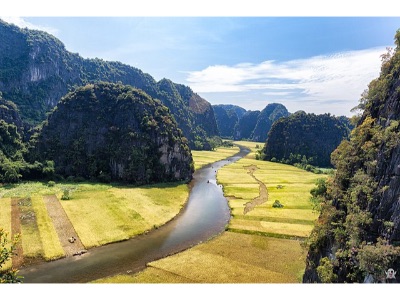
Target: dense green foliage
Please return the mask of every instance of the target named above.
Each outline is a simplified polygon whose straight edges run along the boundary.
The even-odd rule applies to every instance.
[[[395,51],[382,56],[382,64],[380,76],[369,84],[368,90],[363,94],[359,108],[364,110],[356,128],[352,131],[349,140],[344,140],[332,154],[332,161],[337,169],[335,176],[328,180],[326,191],[321,204],[321,215],[308,241],[309,252],[306,272],[303,281],[308,282],[362,282],[366,280],[370,282],[392,282],[396,279],[388,279],[385,272],[390,268],[398,271],[400,266],[400,208],[398,204],[400,181],[400,134],[399,130],[400,118],[399,102],[400,64],[400,31],[397,31],[395,41],[397,46]]]
[[[52,175],[54,169],[52,169],[52,162],[44,162],[44,164],[34,161],[30,162],[27,158],[28,154],[28,148],[23,139],[23,135],[24,129],[16,107],[12,102],[2,99],[0,94],[0,183],[10,183],[17,182],[22,179],[30,179],[38,177],[48,177]]]
[[[268,133],[273,123],[280,118],[288,116],[289,114],[286,108],[281,104],[273,103],[268,105],[261,111],[247,111],[238,106],[232,105],[214,105],[213,107],[217,124],[221,137],[238,140],[248,140],[265,142]]]
[[[15,249],[19,239],[19,236],[15,236],[13,239],[9,240],[8,235],[1,227],[0,229],[0,283],[19,283],[22,281],[22,277],[18,275],[18,270],[13,268],[8,270],[2,270],[2,266],[9,260],[11,259],[14,254]]]
[[[222,138],[233,139],[234,133],[234,129],[239,120],[240,117],[238,115],[236,111],[233,107],[224,105],[213,105],[214,114],[215,116],[219,132],[219,133]],[[244,108],[243,111],[245,112]]]
[[[190,178],[193,171],[193,163],[187,140],[182,134],[175,121],[171,116],[168,108],[159,101],[151,98],[141,90],[119,84],[101,83],[93,85],[90,84],[79,88],[65,96],[49,116],[41,131],[33,137],[34,149],[32,153],[32,158],[41,161],[51,160],[55,162],[55,169],[56,173],[65,177],[71,176],[97,179],[103,181],[115,180],[141,184],[145,183],[175,180],[186,180]]]
[[[23,156],[24,152],[26,151],[20,135],[17,130],[15,125],[6,123],[4,120],[0,120],[0,182],[14,182],[18,181],[21,176],[20,171],[24,166],[25,162]]]
[[[258,117],[260,115],[260,111],[256,110],[257,111],[246,111],[240,119],[234,128],[234,139],[237,140],[250,140],[251,137],[255,127],[257,123]]]
[[[342,123],[339,118],[326,114],[321,115],[309,114],[301,111],[284,118],[282,118],[275,122],[269,132],[267,140],[263,150],[264,160],[275,161],[290,164],[299,164],[307,168],[307,164],[321,167],[331,167],[330,155],[340,143],[344,139],[348,138],[349,130],[346,124]]]
[[[17,106],[12,102],[6,100],[2,98],[2,94],[0,91],[0,120],[4,120],[6,123],[15,125],[18,129],[21,133],[22,132],[24,128],[23,123],[20,117]]]
[[[274,122],[280,119],[280,118],[289,116],[289,113],[284,105],[277,103],[273,103],[267,105],[260,113],[258,116],[257,121],[250,138],[253,141],[265,142],[268,134]]]
[[[7,99],[15,103],[18,107],[23,120],[32,125],[36,125],[46,119],[46,115],[66,93],[75,87],[102,81],[126,84],[141,89],[154,98],[158,99],[167,106],[193,148],[197,139],[205,150],[210,148],[206,138],[218,135],[217,126],[212,108],[210,104],[192,91],[189,87],[177,84],[167,79],[156,82],[154,78],[138,69],[118,62],[110,62],[99,59],[85,59],[77,54],[67,51],[61,41],[49,34],[38,30],[22,29],[0,20],[0,83],[0,90]]]

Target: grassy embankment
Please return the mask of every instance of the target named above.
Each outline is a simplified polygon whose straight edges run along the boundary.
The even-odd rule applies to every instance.
[[[139,187],[125,186],[113,186],[108,184],[90,183],[58,183],[51,187],[44,183],[36,182],[27,182],[19,184],[0,186],[0,228],[4,228],[7,232],[11,233],[11,197],[17,197],[23,199],[20,206],[21,216],[26,216],[21,222],[21,239],[25,261],[40,258],[47,260],[52,260],[65,256],[54,226],[47,212],[43,197],[47,195],[56,195],[60,199],[65,188],[71,190],[72,200],[60,201],[84,246],[88,248],[126,239],[157,227],[165,223],[177,215],[186,202],[189,190],[187,184],[181,183],[158,184]],[[238,151],[238,147],[232,148],[221,148],[213,152],[194,151],[193,155],[195,160],[196,168],[234,154]],[[8,263],[4,268],[8,268],[12,265]]]
[[[281,164],[254,160],[256,150],[262,148],[262,143],[240,142],[252,149],[252,153],[235,163],[224,167],[218,173],[218,182],[224,185],[224,191],[229,200],[229,204],[232,209],[232,218],[227,231],[220,236],[210,241],[173,256],[149,263],[147,269],[135,275],[122,275],[97,281],[97,282],[166,283],[182,282],[227,283],[295,283],[300,281],[305,267],[305,253],[300,244],[300,240],[309,234],[318,215],[312,211],[312,207],[309,201],[309,192],[314,186],[316,179],[325,175],[318,175],[290,166]],[[244,204],[259,195],[259,184],[247,172],[246,166],[255,165],[259,168],[254,172],[254,176],[265,184],[268,190],[268,200],[245,215],[243,213]],[[277,199],[285,206],[282,208],[273,208],[272,203]]]
[[[235,146],[230,148],[224,147],[217,148],[216,150],[212,151],[198,151],[192,150],[192,153],[193,159],[195,163],[195,168],[196,170],[206,165],[226,158],[235,154],[239,152],[239,148]]]

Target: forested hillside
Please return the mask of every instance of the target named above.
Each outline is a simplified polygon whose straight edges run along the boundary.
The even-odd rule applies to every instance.
[[[349,140],[344,140],[332,154],[332,161],[337,170],[335,176],[327,182],[327,190],[319,195],[322,206],[321,214],[314,230],[307,243],[309,250],[306,270],[303,282],[398,282],[398,279],[388,276],[390,268],[397,272],[400,268],[400,208],[399,204],[400,190],[400,134],[399,130],[400,116],[400,31],[397,31],[395,38],[396,49],[382,56],[381,76],[369,83],[368,89],[363,95],[359,107],[363,112],[357,126],[352,132]]]
[[[163,79],[158,82],[152,77],[138,69],[119,62],[111,62],[100,59],[84,59],[76,53],[72,53],[66,50],[62,42],[46,32],[19,28],[13,25],[8,24],[0,20],[0,89],[4,98],[16,104],[18,108],[23,121],[31,125],[36,125],[45,119],[46,115],[67,92],[78,86],[102,81],[127,84],[143,90],[152,97],[161,100],[169,109],[192,147],[196,144],[199,148],[210,149],[207,139],[218,134],[218,130],[211,104],[192,91],[189,87],[174,83],[167,79]]]
[[[247,111],[239,106],[231,105],[213,105],[216,120],[221,137],[225,138],[229,138],[237,140],[249,140],[261,142],[265,142],[268,133],[273,123],[280,118],[288,116],[289,113],[284,105],[275,103],[267,105],[262,111]]]
[[[331,154],[344,138],[345,140],[348,136],[350,131],[347,125],[337,118],[328,114],[318,115],[312,114],[308,114],[300,110],[286,118],[282,118],[275,122],[270,131],[265,145],[263,150],[264,160],[276,161],[291,164],[301,163],[307,165],[307,164],[322,167],[331,167]]]
[[[250,138],[252,141],[265,142],[268,134],[274,122],[280,119],[280,118],[289,116],[289,112],[284,105],[277,103],[268,104],[268,105],[259,113],[256,124]]]
[[[191,175],[194,170],[193,163],[187,140],[182,134],[175,121],[171,116],[167,107],[157,100],[152,99],[142,91],[125,85],[107,83],[85,85],[67,94],[58,104],[56,108],[50,115],[37,136],[33,137],[34,141],[32,145],[34,149],[30,155],[31,159],[39,161],[54,161],[55,167],[55,173],[66,177],[71,176],[104,181],[120,181],[139,184],[164,181],[185,180],[191,179]]]
[[[239,120],[243,115],[247,111],[241,107],[230,105],[213,105],[214,114],[216,119],[218,129],[221,137],[224,138],[233,139],[235,126],[236,126]]]

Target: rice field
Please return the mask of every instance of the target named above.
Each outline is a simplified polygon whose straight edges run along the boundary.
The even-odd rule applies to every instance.
[[[163,225],[178,214],[187,201],[189,190],[186,183],[173,183],[149,185],[140,187],[126,186],[118,186],[107,184],[84,182],[77,183],[71,182],[61,182],[51,186],[44,182],[23,182],[23,183],[0,186],[0,227],[11,234],[11,198],[20,198],[22,202],[19,206],[20,212],[24,217],[21,222],[21,240],[25,263],[36,259],[53,260],[65,256],[65,254],[54,226],[48,214],[43,197],[47,195],[56,195],[60,199],[65,189],[71,190],[71,200],[60,200],[62,206],[85,248],[89,248],[127,239]],[[238,146],[229,148],[219,148],[214,151],[194,151],[193,156],[197,169],[205,165],[225,158],[239,152]],[[10,262],[3,268],[10,268]]]
[[[34,212],[32,207],[32,203],[30,198],[21,198],[19,201],[20,218],[21,226],[21,239],[24,258],[27,259],[32,259],[41,256],[42,252],[42,245],[40,236],[39,231],[36,220],[36,216]]]
[[[172,184],[161,184],[142,187],[129,188],[125,187],[110,187],[106,190],[94,191],[96,190],[84,191],[77,190],[73,193],[72,200],[64,201],[60,201],[63,207],[85,247],[89,248],[117,241],[125,240],[134,236],[162,225],[177,215],[186,202],[188,195],[188,188],[186,184],[170,183]]]
[[[7,234],[7,238],[10,239],[11,237],[11,199],[9,198],[4,198],[0,199],[0,228],[2,228]],[[2,269],[7,269],[11,268],[11,260],[8,260],[2,267]]]
[[[206,165],[226,158],[235,154],[239,152],[239,148],[236,146],[228,148],[229,147],[220,147],[213,151],[201,151],[191,150],[192,154],[195,165],[195,170],[196,170]]]
[[[305,266],[306,251],[301,247],[301,240],[309,235],[313,227],[318,214],[312,210],[312,206],[309,201],[310,191],[314,186],[317,179],[327,175],[318,175],[287,165],[255,160],[255,152],[261,148],[260,143],[240,142],[240,144],[248,147],[253,150],[249,155],[233,164],[224,167],[218,171],[217,179],[219,184],[223,185],[224,194],[228,199],[232,217],[226,232],[212,240],[172,256],[149,263],[145,270],[135,275],[120,275],[95,281],[107,283],[247,283],[297,283],[301,281]],[[244,205],[259,195],[260,186],[256,180],[252,178],[245,167],[250,165],[256,165],[258,169],[253,174],[256,178],[264,183],[268,190],[268,200],[244,215]],[[272,208],[274,200],[278,200],[285,206],[282,208]]]
[[[38,195],[31,196],[32,205],[36,215],[36,220],[40,238],[42,250],[40,254],[46,260],[54,260],[63,257],[65,254],[63,249],[60,243],[57,233],[51,220],[47,212],[46,206],[43,201],[43,197]]]
[[[253,150],[248,156],[219,170],[217,178],[229,202],[232,217],[226,232],[212,240],[175,255],[149,263],[147,269],[135,275],[124,274],[95,281],[99,282],[158,283],[289,283],[300,282],[305,265],[305,253],[300,245],[300,240],[309,234],[318,215],[313,211],[309,198],[309,192],[317,179],[327,175],[318,175],[286,165],[255,160],[255,152],[262,147],[262,143],[240,142]],[[81,183],[57,183],[53,188],[39,182],[0,187],[0,227],[11,232],[11,197],[29,198],[31,204],[20,209],[24,213],[34,212],[35,222],[22,224],[22,241],[24,254],[32,258],[39,257],[50,260],[62,257],[64,253],[43,201],[43,195],[55,194],[60,199],[64,189],[69,188],[72,192],[72,200],[60,201],[84,246],[88,248],[129,238],[163,224],[175,216],[185,204],[189,192],[187,185],[182,183],[153,185],[141,187],[114,186],[105,184]],[[208,164],[235,154],[240,149],[235,148],[221,148],[216,151],[193,151],[196,169]],[[246,203],[259,196],[260,185],[257,180],[261,181],[268,189],[268,200],[245,214],[243,210]],[[250,165],[257,165],[252,178],[245,167]],[[276,200],[283,204],[284,208],[273,208],[272,203]]]
[[[10,197],[16,197],[24,199],[19,207],[21,215],[28,216],[21,221],[21,239],[24,255],[27,259],[41,257],[48,261],[64,256],[64,252],[59,242],[58,237],[43,200],[43,196],[47,194],[56,194],[59,200],[63,194],[63,189],[67,188],[71,190],[71,200],[60,200],[61,204],[74,227],[85,248],[89,248],[126,239],[162,225],[177,215],[186,202],[189,191],[186,183],[177,183],[150,185],[143,187],[114,186],[107,184],[75,183],[64,183],[49,187],[45,184],[37,182],[33,182],[0,189],[0,194],[8,197],[0,199],[0,203],[6,207],[1,209],[0,228],[10,228],[11,217],[5,212],[10,211]]]
[[[270,234],[273,236],[278,235],[282,235],[302,238],[306,237],[310,234],[313,227],[314,221],[319,215],[312,210],[312,206],[309,200],[310,196],[309,192],[315,185],[316,180],[327,175],[316,174],[299,169],[293,166],[252,159],[247,156],[234,164],[228,165],[223,168],[219,171],[217,176],[218,182],[224,186],[224,193],[228,198],[232,216],[228,230]],[[258,169],[253,174],[256,178],[264,183],[268,191],[268,201],[256,207],[251,211],[244,215],[244,205],[259,195],[259,186],[245,168],[250,165],[256,165]],[[283,205],[283,208],[275,208],[271,206],[277,200]],[[243,142],[247,145],[251,142]],[[254,146],[250,149],[256,149]]]
[[[134,275],[119,275],[94,281],[96,283],[295,283],[300,281],[304,267],[303,257],[304,253],[298,241],[292,240],[229,232],[225,233],[206,243],[201,244],[183,252],[160,260],[149,263],[147,269]]]

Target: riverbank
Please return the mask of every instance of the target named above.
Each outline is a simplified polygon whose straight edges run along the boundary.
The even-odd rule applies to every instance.
[[[14,258],[14,267],[18,268],[47,261],[51,261],[72,255],[78,252],[107,244],[123,241],[139,235],[145,234],[165,224],[179,215],[182,209],[186,204],[189,196],[189,186],[185,183],[173,183],[150,185],[137,187],[96,183],[76,182],[59,182],[55,183],[39,182],[24,182],[20,184],[6,185],[0,186],[0,206],[2,210],[0,218],[0,227],[11,233],[18,229],[22,234],[18,257]],[[193,153],[196,169],[231,155],[239,151],[238,147],[220,148],[210,154],[198,150]],[[56,228],[71,228],[68,230],[78,241],[70,244],[66,235]],[[50,211],[54,205],[48,206],[49,195],[54,198],[59,209],[54,212]],[[69,190],[70,200],[60,200],[65,190]],[[50,216],[57,213],[65,218],[51,218]],[[3,267],[11,268],[11,261]],[[11,206],[12,200],[19,205]]]
[[[253,151],[249,155],[233,164],[227,165],[218,171],[218,184],[223,184],[224,194],[228,198],[231,211],[231,219],[226,232],[206,243],[201,244],[181,253],[156,261],[150,262],[144,271],[134,275],[122,274],[116,277],[103,279],[96,282],[167,283],[177,282],[208,283],[300,283],[304,271],[306,254],[301,245],[301,241],[308,236],[318,215],[312,209],[312,205],[309,201],[309,192],[314,186],[315,180],[321,176],[291,166],[255,160],[255,151],[260,148],[256,143],[244,142],[245,146],[251,146]],[[260,196],[260,185],[259,180],[267,187],[268,200],[258,204],[250,211],[244,214],[245,204]],[[283,204],[283,208],[273,208],[272,204],[276,200]],[[247,169],[252,165],[257,166],[250,175]]]
[[[143,269],[147,263],[187,249],[197,244],[205,241],[223,231],[229,219],[229,210],[226,204],[226,200],[223,196],[221,188],[215,182],[215,170],[247,154],[244,152],[229,159],[220,161],[196,171],[191,186],[191,192],[187,204],[179,216],[166,224],[146,234],[121,242],[93,248],[82,256],[69,257],[40,265],[21,269],[21,275],[25,276],[24,282],[60,283],[85,282],[123,272],[135,273]]]

